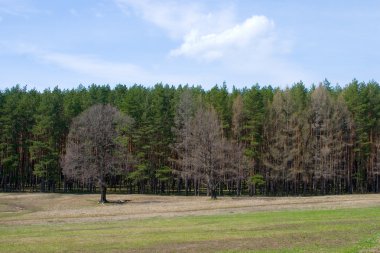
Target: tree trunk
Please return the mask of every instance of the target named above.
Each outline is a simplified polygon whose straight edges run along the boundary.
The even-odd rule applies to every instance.
[[[215,187],[212,187],[211,190],[211,199],[216,200],[217,198],[217,191]]]
[[[101,195],[99,203],[106,203],[108,202],[106,198],[106,186],[103,185],[100,187]]]
[[[196,179],[194,179],[194,194],[195,196],[199,195],[198,189],[199,191],[198,184],[198,180]]]
[[[238,179],[237,184],[237,196],[241,196],[241,187],[242,189],[241,184],[241,179]]]

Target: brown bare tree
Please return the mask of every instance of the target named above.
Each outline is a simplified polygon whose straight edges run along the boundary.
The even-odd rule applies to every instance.
[[[107,177],[127,170],[128,155],[126,145],[124,145],[121,135],[132,123],[132,119],[121,113],[115,108],[110,105],[97,104],[91,107],[83,112],[72,121],[67,141],[66,153],[63,157],[62,162],[63,174],[68,177],[86,182],[91,181],[96,182],[101,191],[100,203],[107,203],[106,194],[107,185],[106,182]]]
[[[175,125],[172,130],[175,136],[176,141],[172,147],[175,152],[177,156],[175,160],[177,166],[174,172],[181,177],[185,182],[185,192],[187,196],[189,192],[189,183],[190,179],[196,177],[192,168],[193,168],[191,162],[189,158],[190,156],[191,149],[189,141],[190,129],[191,129],[190,125],[194,115],[195,107],[195,103],[193,97],[193,95],[190,90],[184,90],[180,97],[179,104],[178,102],[176,113],[174,120]]]
[[[191,125],[190,140],[192,151],[190,155],[190,159],[196,171],[196,173],[206,185],[210,193],[212,199],[216,199],[217,189],[222,179],[224,151],[223,151],[224,143],[221,124],[214,109],[201,107],[197,112],[193,120]]]
[[[319,86],[311,93],[311,104],[309,110],[309,117],[310,133],[308,142],[307,151],[310,155],[309,163],[310,171],[312,171],[312,185],[313,191],[320,189],[322,194],[333,191],[332,186],[335,186],[335,191],[340,192],[343,184],[347,188],[352,183],[345,180],[346,175],[351,175],[352,168],[352,164],[350,156],[353,139],[352,135],[353,123],[349,112],[343,102],[342,98],[334,100],[324,86]]]
[[[266,121],[264,125],[264,152],[262,156],[263,163],[267,171],[267,180],[270,179],[270,189],[273,193],[275,185],[280,192],[281,189],[287,195],[291,186],[291,182],[296,182],[298,176],[301,172],[297,164],[300,156],[298,129],[300,124],[299,119],[297,116],[296,103],[292,98],[289,88],[283,92],[277,92],[274,96],[273,101],[269,109],[269,113]]]
[[[243,125],[244,116],[243,113],[243,108],[244,108],[242,96],[240,94],[234,99],[232,107],[232,130],[234,138],[240,143],[242,135]]]
[[[231,151],[227,153],[229,157],[234,159],[228,159],[234,163],[231,163],[234,173],[233,177],[236,181],[236,192],[238,196],[241,195],[243,181],[247,178],[249,172],[248,168],[251,167],[253,170],[253,166],[249,166],[251,164],[253,165],[253,159],[248,159],[244,154],[244,141],[242,141],[243,134],[244,116],[244,110],[243,98],[239,93],[234,100],[232,106],[232,129],[233,137],[234,141],[231,141]],[[251,169],[251,173],[253,172]]]

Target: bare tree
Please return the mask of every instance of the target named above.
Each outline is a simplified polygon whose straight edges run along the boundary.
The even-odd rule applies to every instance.
[[[243,145],[233,140],[228,140],[224,139],[223,142],[224,143],[223,148],[224,158],[223,156],[222,172],[223,176],[231,181],[235,181],[236,185],[236,195],[239,196],[242,194],[242,185],[245,179],[247,179],[248,171],[252,166],[250,166],[251,162],[244,154],[244,149]]]
[[[214,109],[201,107],[196,113],[191,125],[190,138],[190,143],[192,151],[190,155],[190,159],[196,171],[196,174],[200,176],[210,192],[211,198],[216,199],[217,189],[222,179],[224,151],[224,143],[221,124]]]
[[[232,130],[234,138],[240,143],[242,133],[243,125],[243,121],[244,117],[243,112],[243,100],[241,95],[240,94],[234,99],[232,107]]]
[[[311,103],[309,111],[309,117],[310,133],[308,142],[307,151],[312,159],[309,160],[309,167],[313,168],[312,182],[313,191],[320,187],[317,185],[319,181],[321,192],[325,195],[327,191],[331,191],[331,185],[335,185],[335,190],[341,190],[339,185],[352,185],[344,178],[348,175],[351,175],[352,167],[351,151],[353,139],[352,132],[353,124],[349,113],[342,99],[334,100],[324,86],[319,86],[311,95]]]
[[[372,154],[372,156],[375,156],[371,159],[374,161],[373,172],[372,172],[374,177],[375,183],[375,192],[379,192],[380,182],[379,183],[380,179],[380,137],[378,136],[376,136],[375,143],[376,150],[375,154]]]
[[[232,130],[234,141],[229,144],[231,150],[227,153],[229,157],[228,160],[232,162],[229,167],[233,167],[234,174],[233,177],[236,181],[236,192],[238,196],[241,195],[243,181],[247,178],[249,172],[247,168],[251,167],[253,170],[253,166],[248,166],[251,164],[253,165],[253,159],[249,160],[244,154],[244,143],[242,140],[242,136],[244,121],[244,114],[243,112],[244,106],[242,97],[239,93],[235,99],[234,99],[232,107]]]
[[[283,92],[278,92],[274,95],[273,102],[269,109],[269,114],[264,125],[264,144],[263,163],[267,171],[267,180],[270,179],[270,187],[272,192],[275,185],[282,188],[287,194],[292,182],[296,182],[298,175],[301,173],[297,162],[299,159],[300,153],[299,144],[300,140],[298,130],[300,124],[296,112],[296,105],[291,96],[290,90],[287,90]]]
[[[244,155],[243,146],[236,142],[230,141],[223,137],[223,132],[221,123],[214,108],[202,106],[198,108],[194,116],[190,110],[192,103],[189,103],[189,97],[185,93],[182,101],[179,105],[176,118],[176,129],[177,141],[174,147],[177,157],[176,162],[179,167],[177,171],[184,178],[192,177],[194,180],[195,194],[199,182],[205,184],[212,199],[216,199],[217,190],[225,178],[231,178],[239,182],[243,180],[248,163]],[[237,188],[238,196],[241,192],[240,183]]]
[[[172,147],[178,157],[174,160],[178,166],[174,172],[185,180],[185,189],[186,195],[188,195],[189,189],[189,183],[190,179],[196,177],[190,159],[190,155],[191,149],[190,142],[191,126],[190,126],[193,116],[194,116],[195,106],[193,95],[190,90],[184,90],[180,97],[179,104],[178,104],[174,121],[175,125],[172,130],[175,136],[176,141]]]
[[[335,102],[333,118],[333,136],[334,140],[333,151],[333,156],[334,176],[335,174],[334,183],[336,193],[340,193],[344,191],[348,192],[352,192],[352,177],[353,173],[354,149],[353,150],[355,136],[354,127],[354,123],[352,119],[352,116],[347,107],[342,96],[339,96]]]
[[[107,187],[106,180],[108,176],[123,172],[127,169],[128,154],[125,146],[121,138],[121,133],[127,129],[132,123],[132,119],[121,113],[115,108],[110,105],[105,105],[99,104],[91,107],[83,112],[72,121],[67,141],[66,153],[63,157],[62,162],[63,174],[69,178],[81,180],[82,182],[91,181],[96,182],[101,191],[100,203],[107,203],[106,194]]]

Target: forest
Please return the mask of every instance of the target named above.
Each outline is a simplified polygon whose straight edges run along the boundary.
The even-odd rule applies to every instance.
[[[131,158],[123,171],[106,176],[105,183],[110,191],[128,193],[202,195],[260,195],[273,196],[296,195],[312,195],[380,192],[380,86],[376,81],[362,82],[355,80],[343,87],[333,86],[326,80],[308,88],[301,82],[284,89],[256,85],[246,88],[229,90],[225,84],[206,90],[198,86],[171,86],[157,83],[154,87],[116,85],[113,89],[108,85],[92,85],[85,87],[81,85],[74,89],[61,89],[57,87],[40,91],[17,85],[11,88],[0,91],[0,191],[83,192],[100,191],[97,184],[90,176],[83,180],[67,177],[62,168],[62,160],[66,153],[68,136],[73,119],[92,106],[100,104],[113,106],[131,119],[131,127],[123,132],[121,141]]]

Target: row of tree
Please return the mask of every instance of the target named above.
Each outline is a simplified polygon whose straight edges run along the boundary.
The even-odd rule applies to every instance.
[[[218,194],[261,194],[272,195],[303,194],[326,194],[379,191],[380,169],[380,85],[375,82],[361,83],[354,80],[344,88],[331,86],[326,80],[321,84],[307,89],[302,82],[285,89],[254,86],[248,88],[228,90],[225,84],[206,91],[199,87],[180,86],[176,87],[159,84],[149,88],[138,85],[131,86],[119,85],[115,87],[92,85],[86,88],[82,86],[72,90],[48,89],[42,92],[17,86],[0,92],[0,187],[2,191],[93,191],[102,187],[90,176],[70,177],[62,172],[64,158],[69,147],[70,131],[78,118],[93,105],[108,104],[115,109],[114,114],[128,115],[128,128],[118,132],[118,144],[124,148],[124,156],[129,162],[123,163],[124,169],[104,176],[104,184],[114,190],[135,193],[151,193],[208,194],[214,197]],[[113,160],[108,166],[113,167],[122,160]],[[76,137],[78,144],[83,132]],[[75,152],[70,155],[75,158]]]

